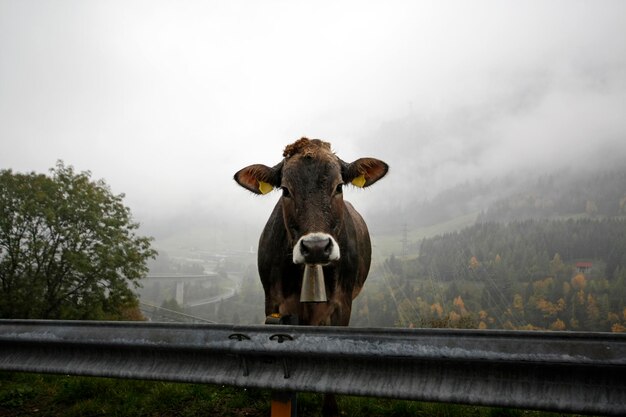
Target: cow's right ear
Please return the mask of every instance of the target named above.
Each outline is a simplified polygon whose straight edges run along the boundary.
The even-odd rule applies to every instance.
[[[238,171],[234,176],[234,180],[240,185],[250,191],[256,194],[266,194],[273,190],[276,187],[280,186],[281,178],[280,179],[281,174],[282,162],[274,167],[271,168],[261,164],[251,165]]]

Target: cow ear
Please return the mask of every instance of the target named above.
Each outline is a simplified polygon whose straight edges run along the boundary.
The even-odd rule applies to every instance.
[[[243,187],[256,194],[267,194],[280,184],[280,180],[281,164],[271,168],[261,164],[256,164],[243,168],[234,175],[234,180]]]
[[[361,188],[370,186],[387,174],[389,167],[385,162],[374,158],[361,158],[351,163],[344,165],[343,176],[344,183],[351,183],[356,186]]]

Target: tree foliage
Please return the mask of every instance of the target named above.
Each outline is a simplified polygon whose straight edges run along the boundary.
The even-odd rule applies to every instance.
[[[73,168],[58,162],[48,175],[32,173],[26,174],[14,173],[10,170],[0,170],[0,318],[86,319],[114,319],[128,316],[128,311],[138,303],[133,289],[139,286],[139,281],[147,272],[146,261],[157,254],[150,246],[151,238],[136,235],[138,223],[134,222],[129,208],[122,204],[123,194],[114,195],[104,181],[92,181],[89,172],[75,172]]]

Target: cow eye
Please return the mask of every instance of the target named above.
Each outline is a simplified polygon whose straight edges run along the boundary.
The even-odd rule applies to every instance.
[[[281,187],[282,189],[282,196],[288,198],[292,195],[290,193],[289,190],[285,187]]]
[[[343,190],[343,184],[338,184],[335,191],[336,194],[342,194]]]

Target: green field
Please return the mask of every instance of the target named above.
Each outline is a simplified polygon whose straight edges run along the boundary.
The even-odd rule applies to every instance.
[[[474,224],[477,218],[479,213],[475,212],[454,218],[448,221],[428,226],[407,230],[407,239],[409,246],[418,246],[422,239],[457,231]],[[401,230],[391,233],[372,234],[373,255],[376,260],[383,260],[392,255],[399,256],[402,254],[402,245],[403,234]],[[413,256],[417,255],[417,250],[409,248],[408,255]]]

